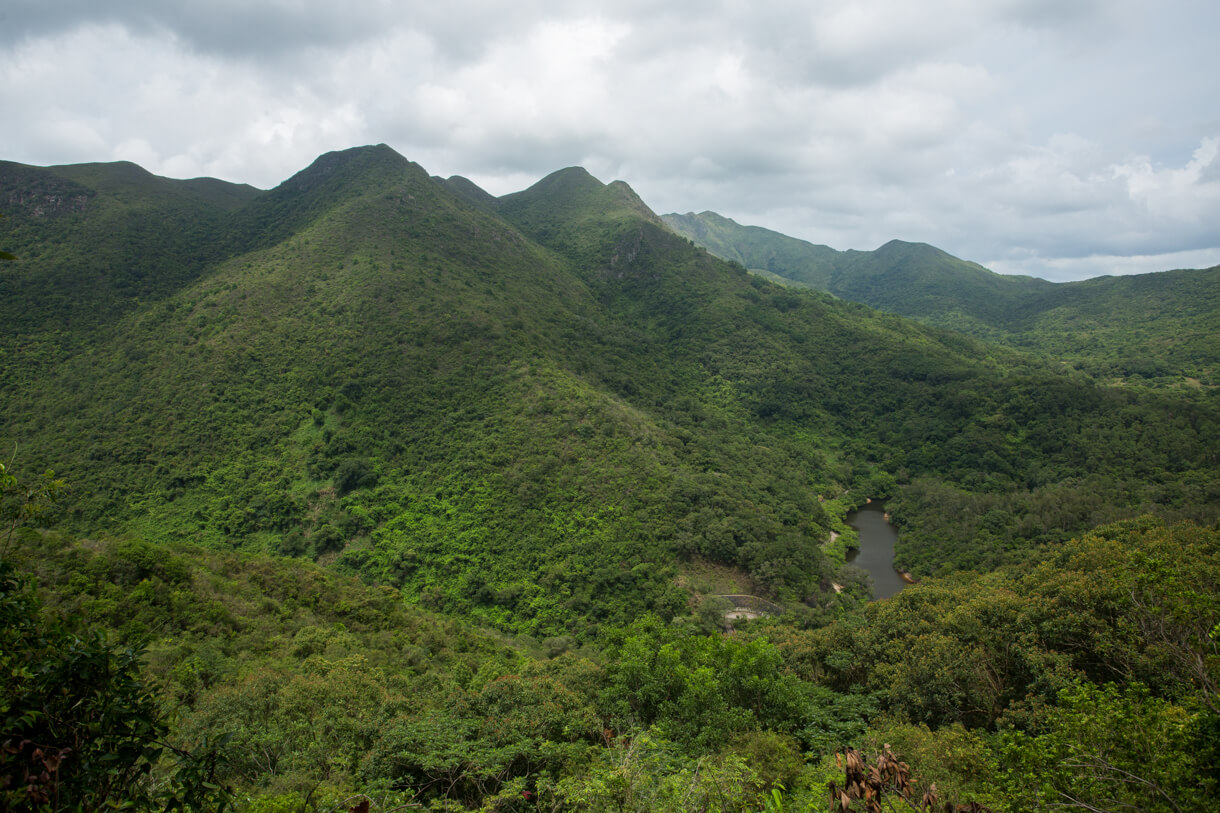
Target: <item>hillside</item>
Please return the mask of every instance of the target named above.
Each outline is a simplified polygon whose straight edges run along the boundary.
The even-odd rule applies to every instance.
[[[38,168],[0,161],[0,207],[5,244],[21,261],[5,267],[0,279],[0,293],[10,328],[47,338],[56,332],[88,333],[126,313],[136,301],[165,298],[194,279],[223,256],[228,246],[217,237],[227,227],[229,214],[259,196],[256,189],[209,179],[174,181],[157,177],[129,162]]]
[[[1213,386],[1220,355],[1220,268],[1174,271],[1064,283],[997,274],[928,245],[892,241],[873,251],[837,251],[754,226],[743,226],[712,212],[664,215],[669,227],[720,257],[766,274],[777,282],[808,287],[927,323],[1067,362],[1095,376],[1161,386]]]

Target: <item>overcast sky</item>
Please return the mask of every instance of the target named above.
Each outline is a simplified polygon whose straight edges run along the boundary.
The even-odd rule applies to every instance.
[[[38,165],[127,159],[167,177],[213,176],[269,189],[329,150],[383,141],[437,175],[463,174],[496,195],[517,190],[562,167],[581,164],[603,181],[625,179],[657,213],[707,210],[837,248],[872,249],[892,238],[926,242],[995,270],[1059,280],[1220,264],[1220,2],[1211,0],[697,0],[590,2],[437,0],[3,0],[0,11],[0,158]]]

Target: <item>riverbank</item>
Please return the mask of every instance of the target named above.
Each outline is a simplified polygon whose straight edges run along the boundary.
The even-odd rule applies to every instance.
[[[821,544],[820,549],[829,559],[839,565],[846,564],[848,551],[859,547],[859,533],[847,523],[846,516],[854,508],[854,504],[849,504],[839,499],[822,500],[822,507],[833,524],[827,540]]]

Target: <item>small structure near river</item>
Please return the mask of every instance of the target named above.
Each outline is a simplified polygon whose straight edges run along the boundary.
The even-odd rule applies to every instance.
[[[711,597],[731,603],[732,607],[725,612],[724,618],[727,629],[731,631],[733,621],[743,619],[753,619],[766,616],[779,615],[784,612],[783,608],[779,605],[757,596],[739,594],[735,595],[720,595]]]

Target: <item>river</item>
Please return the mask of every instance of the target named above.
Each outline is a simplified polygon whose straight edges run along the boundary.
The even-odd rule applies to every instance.
[[[848,514],[847,523],[858,531],[860,542],[859,550],[848,550],[846,561],[866,570],[872,578],[875,597],[879,599],[893,596],[907,584],[893,567],[895,546],[898,536],[897,531],[886,519],[883,504],[873,501],[855,512]]]

